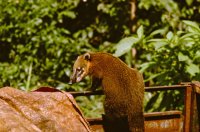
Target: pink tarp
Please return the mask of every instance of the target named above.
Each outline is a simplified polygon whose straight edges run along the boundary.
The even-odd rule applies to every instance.
[[[47,92],[43,92],[39,91],[35,92],[26,92],[22,91],[12,88],[8,87],[0,88],[0,131],[5,131],[5,132],[9,131],[20,132],[24,131],[39,132],[43,131],[50,132],[89,132],[90,130],[88,122],[86,121],[76,103],[74,99],[69,93],[65,92],[50,90]]]

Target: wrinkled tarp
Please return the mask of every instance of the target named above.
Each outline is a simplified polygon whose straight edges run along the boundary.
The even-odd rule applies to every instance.
[[[27,132],[25,131],[37,132],[86,132],[90,131],[89,125],[83,116],[74,99],[69,93],[60,91],[54,92],[43,92],[39,91],[35,92],[26,92],[22,91],[9,87],[5,87],[0,89],[0,132],[6,132],[10,131],[17,132]]]

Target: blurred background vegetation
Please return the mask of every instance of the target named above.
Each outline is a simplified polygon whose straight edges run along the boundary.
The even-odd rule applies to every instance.
[[[8,1],[0,0],[0,87],[9,86],[28,91],[35,89],[41,86],[51,86],[61,90],[72,91],[82,91],[87,90],[90,85],[90,81],[87,77],[83,82],[73,85],[68,85],[69,77],[72,71],[72,66],[77,56],[88,51],[100,51],[112,53],[123,60],[131,67],[136,67],[143,73],[146,86],[161,85],[169,85],[196,80],[200,81],[200,30],[199,26],[200,18],[200,0],[6,0]],[[155,111],[161,111],[173,109],[183,109],[183,94],[179,91],[168,91],[166,92],[156,92],[146,94],[145,109],[146,112]],[[76,99],[86,116],[91,117],[98,117],[103,113],[102,96],[93,96],[89,97],[78,97]]]

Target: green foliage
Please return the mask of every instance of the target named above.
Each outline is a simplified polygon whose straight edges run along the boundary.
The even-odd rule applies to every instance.
[[[134,47],[138,47],[142,48],[142,52],[146,54],[141,54],[139,60],[145,60],[139,67],[141,72],[144,74],[145,80],[149,85],[164,85],[177,84],[181,82],[187,82],[200,79],[200,57],[199,53],[200,49],[200,31],[199,24],[189,21],[184,20],[183,23],[185,30],[179,31],[174,33],[171,31],[167,32],[166,36],[164,38],[158,37],[160,38],[155,37],[160,34],[160,30],[156,30],[147,37],[143,34],[143,40],[136,42],[132,41],[132,44],[129,44],[129,49],[125,50],[130,51]],[[181,97],[180,91],[169,91],[167,92],[160,92],[151,94],[150,97],[146,96],[149,101],[145,103],[145,111],[157,111],[173,109],[182,109],[183,103],[183,97]],[[117,47],[121,46],[122,47],[127,45],[127,42],[121,43],[121,41],[115,46]],[[119,49],[117,49],[116,52],[117,53],[121,52],[121,54],[125,54]],[[142,27],[140,27],[137,32],[141,30]],[[166,100],[170,101],[170,103],[167,103]],[[154,101],[155,105],[152,107]],[[181,105],[180,100],[182,103]]]
[[[127,12],[121,13],[124,8],[128,9],[128,5],[122,3],[128,3],[123,0],[118,0],[117,2],[107,3],[99,1],[88,1],[86,2],[78,0],[68,0],[64,1],[50,0],[36,0],[22,1],[10,0],[8,1],[0,1],[1,12],[0,25],[0,80],[1,78],[0,86],[10,86],[17,87],[24,90],[30,90],[42,85],[50,85],[60,89],[73,90],[80,90],[87,85],[85,82],[78,85],[69,86],[67,83],[69,80],[69,76],[72,70],[72,66],[75,59],[78,55],[88,51],[95,51],[99,49],[103,51],[110,50],[114,36],[121,36],[128,22],[128,16],[122,23],[119,18],[126,16]]]
[[[83,111],[85,116],[87,117],[91,117],[95,118],[93,117],[99,118],[103,115],[101,114],[104,113],[103,104],[104,96],[92,96],[88,97],[82,96],[80,97],[78,97],[77,96],[76,101],[79,105],[81,110]]]
[[[198,53],[200,48],[200,33],[199,26],[195,23],[193,23],[189,21],[183,21],[184,26],[186,26],[184,31],[179,31],[175,33],[174,33],[170,31],[167,33],[165,38],[147,38],[146,43],[144,47],[149,49],[145,52],[148,54],[148,58],[144,56],[142,57],[147,59],[147,62],[142,65],[141,66],[143,72],[146,68],[149,72],[145,72],[146,81],[154,80],[153,81],[153,83],[157,85],[163,85],[176,84],[182,81],[187,81],[198,80],[200,75],[199,68],[199,57]],[[151,74],[154,73],[155,71],[155,74]]]
[[[69,74],[71,66],[66,64],[68,63],[75,53],[79,52],[78,45],[81,47],[75,39],[70,37],[70,30],[57,26],[63,23],[62,18],[65,17],[69,19],[73,19],[76,17],[74,12],[71,10],[78,4],[73,2],[60,4],[55,1],[51,0],[47,1],[9,1],[5,2],[1,1],[0,5],[2,10],[0,19],[1,24],[0,28],[1,34],[0,33],[1,52],[3,52],[0,57],[2,63],[0,63],[1,67],[0,72],[1,86],[8,85],[26,90],[42,85],[51,85],[56,86],[60,83],[60,85],[64,85],[64,83],[59,82],[65,82],[67,81],[67,74]],[[66,89],[70,87],[65,84],[65,85]]]
[[[172,0],[140,0],[138,3],[138,19],[139,17],[138,23],[142,24],[148,27],[148,29],[146,33],[149,33],[157,29],[169,29],[175,31],[179,30],[181,26],[181,25],[180,21],[184,19],[188,20],[199,21],[199,14],[200,10],[199,9],[199,5],[200,1],[198,0],[195,1],[193,0],[178,1]],[[143,18],[142,20],[139,18]]]

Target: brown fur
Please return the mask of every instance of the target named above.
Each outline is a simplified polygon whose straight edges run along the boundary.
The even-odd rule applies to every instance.
[[[77,77],[75,73],[75,69],[78,67],[84,67],[83,75],[78,81],[82,80],[85,76],[90,75],[95,79],[100,79],[105,96],[104,108],[105,110],[105,118],[108,122],[116,124],[115,122],[120,121],[120,119],[125,120],[127,119],[129,131],[133,132],[137,131],[141,132],[144,131],[144,124],[143,109],[144,87],[143,78],[141,74],[135,69],[130,68],[123,62],[119,59],[107,53],[86,53],[86,54],[79,56],[74,65],[74,72],[71,81],[76,82]],[[121,130],[119,129],[120,122],[119,125],[116,125],[116,130]],[[112,129],[114,128],[109,128]]]

